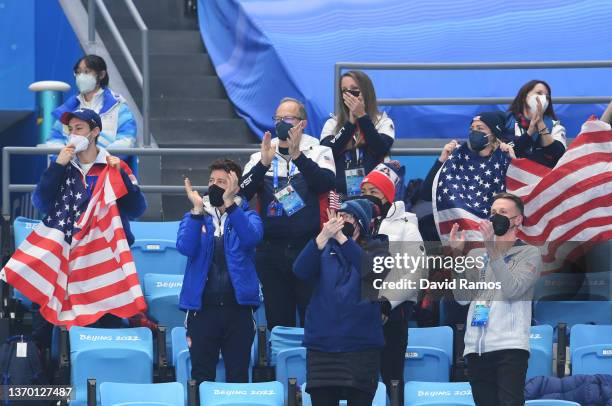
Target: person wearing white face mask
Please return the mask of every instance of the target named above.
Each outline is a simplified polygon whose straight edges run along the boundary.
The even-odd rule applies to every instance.
[[[54,209],[53,205],[65,178],[66,168],[71,165],[79,169],[86,187],[87,195],[82,198],[88,200],[95,187],[99,175],[107,165],[118,168],[129,193],[117,200],[121,218],[129,246],[135,241],[130,229],[129,221],[142,215],[146,208],[146,201],[139,188],[135,177],[126,163],[117,157],[110,155],[105,149],[100,147],[98,142],[103,126],[100,116],[90,109],[79,109],[73,112],[65,112],[60,118],[60,122],[69,129],[68,143],[59,153],[56,160],[50,164],[43,174],[32,196],[32,201],[35,207],[42,213],[50,213]]]
[[[558,121],[554,111],[551,96],[551,88],[546,82],[539,80],[532,80],[523,85],[508,110],[506,126],[508,137],[505,142],[513,144],[517,158],[526,158],[553,168],[565,151],[567,145],[565,128]]]
[[[53,116],[57,119],[47,137],[46,146],[63,146],[68,143],[69,133],[67,127],[61,123],[60,118],[62,114],[84,108],[93,110],[100,116],[104,130],[100,132],[98,142],[101,147],[108,148],[130,148],[136,145],[137,127],[133,114],[123,97],[115,93],[108,87],[109,79],[106,64],[103,58],[96,55],[86,55],[77,62],[74,67],[75,82],[79,93],[71,97],[62,105],[53,111]]]

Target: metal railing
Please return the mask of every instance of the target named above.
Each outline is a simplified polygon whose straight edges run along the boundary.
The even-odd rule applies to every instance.
[[[148,29],[132,0],[123,0],[129,12],[134,19],[141,35],[142,51],[142,73],[120,32],[105,5],[103,0],[88,0],[88,39],[90,43],[95,43],[95,26],[97,9],[107,25],[113,37],[117,43],[122,54],[126,59],[130,69],[142,91],[143,142],[145,147],[151,146],[150,120],[150,66]]]
[[[607,68],[612,68],[612,61],[559,61],[555,62],[502,62],[480,63],[374,63],[340,62],[336,63],[334,69],[334,110],[338,105],[339,101],[340,77],[344,69],[379,70],[507,70],[540,69]],[[377,100],[379,105],[445,105],[510,104],[515,97],[484,97],[479,98],[382,98]],[[607,103],[612,100],[612,96],[595,96],[591,97],[555,97],[553,101],[557,104],[584,104]]]
[[[2,149],[2,215],[7,219],[10,215],[10,192],[30,192],[34,190],[36,185],[32,184],[10,184],[10,158],[14,155],[42,155],[57,154],[61,148],[53,147],[19,147],[9,146]],[[221,155],[249,154],[260,151],[260,147],[221,148],[134,148],[108,149],[110,153],[122,155],[153,156]],[[434,156],[440,153],[440,148],[428,148],[396,147],[391,149],[391,154],[404,156],[427,155]],[[184,187],[179,185],[139,185],[142,193],[164,193],[179,194],[184,193]],[[208,186],[193,186],[197,189],[205,190]]]

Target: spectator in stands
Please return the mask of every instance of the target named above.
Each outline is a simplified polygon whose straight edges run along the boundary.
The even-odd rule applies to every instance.
[[[100,144],[98,140],[102,133],[103,123],[101,118],[95,111],[83,108],[70,112],[64,112],[58,121],[67,127],[69,133],[68,144],[60,152],[56,161],[51,163],[42,176],[34,192],[32,199],[34,206],[42,213],[49,213],[53,208],[53,204],[60,189],[66,167],[70,164],[78,168],[82,175],[83,181],[87,183],[87,190],[90,194],[94,189],[99,175],[107,165],[120,169],[121,174],[128,193],[117,201],[128,244],[133,244],[134,237],[130,229],[129,219],[134,219],[142,215],[146,209],[146,201],[137,184],[136,180],[127,164],[118,158],[110,155]],[[88,201],[91,195],[85,197]]]
[[[203,198],[192,187],[189,179],[185,179],[186,194],[193,205],[192,211],[186,213],[180,224],[177,239],[177,250],[189,258],[180,295],[180,308],[187,311],[186,324],[192,367],[192,377],[199,384],[203,381],[215,381],[217,364],[220,350],[224,361],[227,382],[249,382],[250,353],[255,333],[253,317],[253,309],[260,305],[259,282],[255,268],[255,248],[263,236],[262,222],[258,214],[249,209],[247,201],[237,196],[242,169],[231,160],[219,159],[210,164],[209,194]]]
[[[332,153],[328,147],[320,146],[317,139],[303,133],[307,119],[304,105],[296,99],[286,98],[280,102],[274,117],[277,137],[272,140],[269,132],[265,133],[262,142],[261,151],[252,155],[246,166],[241,186],[243,195],[248,201],[257,194],[257,206],[264,223],[264,242],[257,248],[257,271],[263,287],[264,301],[268,326],[296,326],[296,306],[303,324],[305,311],[312,292],[311,284],[297,281],[292,272],[293,261],[309,240],[318,234],[322,209],[319,204],[334,186],[335,171]]]
[[[503,192],[494,196],[490,220],[483,220],[478,224],[484,240],[484,247],[471,250],[467,255],[478,263],[478,256],[484,265],[455,275],[470,282],[500,283],[498,288],[469,290],[459,288],[455,290],[455,299],[462,304],[469,304],[466,326],[464,355],[467,361],[468,375],[476,405],[480,405],[524,406],[524,389],[530,348],[529,342],[531,319],[531,303],[534,287],[539,275],[539,250],[535,247],[522,244],[516,237],[524,216],[522,200],[515,195]],[[454,223],[450,235],[450,246],[456,254],[463,252],[466,240],[465,231],[459,232],[459,225]]]
[[[374,87],[369,77],[363,71],[350,71],[341,76],[339,105],[335,107],[338,114],[327,120],[320,135],[321,144],[332,148],[336,167],[336,189],[339,193],[350,196],[356,196],[361,194],[360,185],[365,175],[371,171],[387,157],[394,141],[395,134],[394,125],[391,119],[384,113],[379,112]]]
[[[474,118],[471,124],[467,143],[469,148],[472,153],[482,157],[489,156],[498,148],[509,154],[512,158],[516,158],[513,147],[508,144],[501,142],[504,136],[505,115],[500,112],[484,112]],[[428,201],[432,201],[433,182],[436,175],[444,163],[459,145],[458,141],[453,140],[445,145],[438,159],[434,163],[421,187],[421,199]]]
[[[133,114],[123,97],[113,92],[109,87],[109,78],[106,63],[99,55],[86,55],[78,61],[73,68],[79,93],[71,97],[62,105],[53,111],[53,116],[57,119],[47,137],[46,146],[63,146],[67,144],[69,135],[68,130],[59,120],[63,113],[70,112],[83,108],[94,110],[100,116],[104,129],[100,134],[97,141],[102,148],[130,148],[136,146],[137,126]]]
[[[124,183],[128,193],[117,200],[117,204],[128,244],[133,245],[134,237],[130,229],[129,219],[134,219],[142,215],[146,209],[146,201],[138,186],[135,178],[127,164],[118,158],[111,155],[96,142],[101,133],[103,124],[101,118],[95,111],[87,109],[78,109],[73,112],[64,112],[60,118],[60,123],[66,126],[70,134],[68,141],[68,145],[62,148],[56,160],[52,162],[42,175],[33,194],[32,200],[33,204],[38,211],[45,214],[55,212],[54,202],[58,199],[58,193],[62,193],[62,185],[66,179],[66,172],[68,165],[76,167],[82,175],[82,181],[87,184],[86,190],[88,194],[82,198],[81,207],[87,207],[92,192],[95,188],[98,177],[107,165],[119,169]],[[33,322],[33,335],[40,347],[49,347],[52,326],[36,312]],[[92,327],[101,327],[118,328],[124,326],[120,318],[107,313]]]
[[[506,126],[507,130],[507,137],[502,140],[508,143],[512,143],[517,157],[529,159],[549,167],[554,167],[566,149],[566,130],[557,119],[553,106],[550,87],[546,82],[539,80],[531,80],[521,87],[517,95],[508,109]]]
[[[396,172],[399,168],[399,161],[390,161],[379,165],[365,177],[361,185],[362,196],[375,204],[371,234],[383,234],[387,236],[390,244],[389,248],[391,255],[404,254],[414,257],[422,256],[425,252],[422,238],[419,232],[417,218],[413,213],[406,212],[403,200],[393,202],[395,194],[396,183],[400,180]],[[391,388],[391,380],[400,380],[400,388],[403,388],[404,366],[405,353],[408,341],[408,322],[413,306],[417,301],[418,289],[391,290],[381,291],[380,296],[385,299],[381,305],[387,308],[384,313],[390,313],[383,327],[385,342],[381,355],[381,375],[389,393]],[[387,277],[387,281],[397,282],[403,279],[415,281],[417,287],[425,272],[421,268],[412,273],[393,268]],[[403,391],[400,391],[400,404],[403,404]]]
[[[601,121],[603,121],[611,125],[612,125],[612,100],[607,107],[605,111],[601,117]]]
[[[307,391],[310,395],[314,406],[338,404],[340,399],[347,399],[347,405],[371,405],[377,386],[380,369],[380,350],[384,344],[380,304],[363,296],[362,281],[371,273],[373,256],[388,256],[388,243],[385,238],[370,237],[371,205],[365,198],[343,202],[338,214],[329,213],[329,218],[316,238],[311,240],[296,259],[293,270],[297,277],[305,281],[314,281],[316,285],[311,302],[307,310],[303,345],[307,348]]]

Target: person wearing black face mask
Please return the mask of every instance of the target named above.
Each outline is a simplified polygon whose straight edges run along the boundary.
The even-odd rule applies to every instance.
[[[539,250],[535,247],[522,244],[516,236],[524,215],[523,201],[515,195],[506,192],[495,195],[491,208],[492,218],[479,222],[479,231],[483,237],[484,247],[471,250],[466,256],[483,259],[482,265],[455,275],[459,286],[462,278],[470,282],[483,282],[491,284],[498,284],[499,288],[475,290],[455,289],[455,299],[462,305],[469,305],[466,327],[464,355],[467,361],[468,376],[476,405],[524,405],[524,388],[530,348],[529,342],[531,319],[531,302],[535,285],[538,279],[541,266]],[[459,232],[459,225],[454,223],[450,236],[450,247],[459,255],[463,252],[466,239],[465,231]]]
[[[364,176],[372,170],[388,156],[395,137],[394,123],[385,113],[378,110],[374,86],[368,75],[361,71],[350,71],[343,74],[337,90],[340,94],[336,111],[336,115],[327,120],[320,135],[321,145],[328,146],[332,149],[336,166],[336,192],[350,197],[360,196],[360,183]]]
[[[512,158],[516,158],[512,146],[499,141],[505,136],[505,115],[501,112],[485,112],[477,116],[473,119],[468,132],[466,145],[468,151],[468,155],[475,157],[490,157],[498,149],[506,153]],[[461,145],[457,140],[452,140],[444,146],[439,157],[434,163],[421,186],[420,193],[420,198],[425,201],[432,201],[433,182],[436,176],[444,164],[449,158]],[[434,230],[428,230],[435,235],[438,232]]]
[[[315,287],[312,298],[307,310],[303,344],[307,349],[307,374],[306,391],[310,394],[313,406],[335,404],[345,398],[349,405],[371,405],[377,387],[380,368],[380,350],[384,344],[380,306],[375,295],[373,301],[364,290],[372,273],[373,257],[388,255],[388,240],[383,236],[371,236],[370,226],[372,204],[364,198],[344,202],[338,213],[328,212],[329,218],[316,238],[309,242],[295,261],[293,271],[297,277],[304,281],[314,281]]]
[[[328,147],[320,146],[317,139],[303,133],[307,123],[305,106],[296,99],[284,98],[273,116],[277,137],[273,138],[269,131],[264,134],[260,152],[253,154],[246,166],[240,194],[248,200],[256,196],[258,209],[264,225],[264,242],[257,248],[257,270],[262,283],[268,330],[276,326],[296,326],[296,309],[302,325],[304,321],[304,313],[312,292],[312,286],[297,280],[291,271],[294,260],[307,242],[319,232],[321,214],[320,197],[333,189],[335,181],[335,168],[332,152]]]
[[[251,345],[254,339],[253,310],[260,305],[259,282],[255,267],[255,248],[263,236],[263,227],[260,217],[248,208],[248,202],[236,195],[242,169],[235,162],[225,159],[221,159],[211,163],[208,196],[201,197],[192,187],[189,179],[185,179],[186,193],[194,208],[186,214],[180,224],[177,239],[177,250],[189,258],[180,295],[179,307],[187,312],[187,334],[192,365],[192,376],[198,384],[203,381],[214,381],[220,351],[223,356],[227,382],[248,382]]]
[[[400,180],[396,172],[399,168],[399,162],[393,161],[379,165],[365,177],[361,185],[361,192],[364,198],[375,202],[380,209],[378,216],[373,216],[372,233],[386,235],[390,243],[390,251],[392,255],[408,255],[415,258],[425,254],[422,237],[419,231],[416,215],[405,210],[404,201],[393,201],[395,194],[396,185]],[[381,375],[390,395],[392,379],[400,381],[400,387],[403,387],[404,375],[404,356],[408,341],[408,321],[414,305],[417,301],[418,289],[396,290],[381,290],[380,297],[385,299],[389,304],[391,311],[383,315],[384,325],[385,346],[381,353]],[[390,270],[385,281],[390,282],[398,282],[402,279],[408,280],[419,287],[420,279],[426,276],[426,269],[417,269],[410,273],[395,268]],[[403,404],[403,394],[400,390],[400,404]]]

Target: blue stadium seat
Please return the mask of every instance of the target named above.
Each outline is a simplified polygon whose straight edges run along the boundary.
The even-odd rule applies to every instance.
[[[185,327],[175,327],[171,329],[171,336],[172,350],[170,359],[172,363],[172,365],[176,365],[176,360],[179,353],[184,350],[188,350],[186,339],[186,331]]]
[[[605,300],[610,296],[610,273],[606,271],[600,272],[589,271],[585,273],[565,273],[559,272],[542,275],[538,280],[534,289],[534,300],[538,301],[541,300],[551,301],[560,300]],[[591,265],[588,269],[593,270],[608,269],[601,266]],[[599,256],[607,261],[608,257],[603,254]],[[597,252],[602,251],[599,248]]]
[[[179,295],[182,287],[183,275],[149,274],[144,275],[144,294],[148,307],[148,314],[152,319],[157,321],[158,325],[165,326],[170,331],[175,327],[184,325],[185,317],[185,312],[179,309]],[[167,354],[171,354],[172,350],[172,340],[166,340]]]
[[[152,383],[153,373],[153,351],[152,332],[147,328],[103,329],[74,326],[69,331],[71,367],[71,381],[76,393],[75,399],[70,405],[85,405],[87,396],[86,383],[88,378],[96,378],[98,386],[97,399],[100,399],[99,388],[101,383],[108,382],[135,383]]]
[[[183,386],[176,382],[151,384],[134,384],[105,382],[100,385],[100,400],[101,406],[148,406],[152,405],[167,406],[184,406],[186,402]]]
[[[165,326],[170,330],[175,327],[183,326],[185,318],[185,312],[179,309],[179,295],[182,287],[183,279],[183,275],[147,274],[144,278],[144,293],[148,308],[149,315],[161,325]]]
[[[176,241],[180,221],[153,222],[133,221],[130,224],[130,228],[136,239],[154,239],[171,240]]]
[[[34,227],[40,223],[40,220],[26,218],[24,217],[20,216],[15,219],[13,223],[14,237],[14,244],[16,250],[32,231]],[[32,309],[32,302],[20,292],[16,289],[12,289],[13,294],[13,298],[18,300],[28,309]]]
[[[186,268],[187,258],[178,252],[176,248],[176,241],[171,239],[136,239],[131,249],[136,268],[142,284],[144,276],[149,273],[164,274],[176,274],[183,275]]]
[[[576,324],[612,324],[612,301],[539,301],[534,304],[534,318],[538,324],[547,324],[553,326],[555,341],[556,339],[556,328],[558,323],[565,323],[570,327]]]
[[[553,328],[549,325],[540,325],[538,326],[532,326],[530,336],[530,354],[527,375],[527,380],[536,376],[552,376],[553,360]]]
[[[575,402],[562,400],[530,400],[525,403],[525,406],[580,406],[580,404]]]
[[[468,405],[473,406],[474,402],[470,385],[468,382],[426,382],[410,381],[405,384],[404,393],[404,406],[464,406]]]
[[[277,354],[283,350],[292,348],[301,347],[304,336],[304,329],[297,327],[291,327],[277,326],[272,329],[270,337],[271,357],[270,355],[271,364],[275,366],[276,362]]]
[[[284,385],[285,389],[285,398],[287,395],[287,386],[288,378],[297,378],[297,385],[300,386],[306,382],[306,348],[302,347],[297,347],[280,351],[277,355],[275,370],[276,370],[276,379]]]
[[[372,402],[372,406],[386,406],[387,402],[386,387],[383,382],[378,382],[378,386],[373,400]],[[302,406],[312,406],[311,396],[306,392],[306,383],[301,385],[302,402]],[[347,401],[342,399],[339,403],[340,406],[347,406]]]
[[[612,325],[582,325],[578,324],[573,326],[570,333],[570,355],[572,371],[572,375],[581,374],[608,374],[612,373]]]
[[[229,383],[207,382],[201,383],[199,388],[200,396],[200,404],[208,406],[220,406],[224,405],[241,406],[254,406],[258,405],[277,406],[284,406],[283,385],[279,382],[275,381],[273,382],[251,383]]]
[[[408,339],[408,345],[406,350],[404,368],[404,379],[406,383],[417,378],[422,381],[431,382],[447,382],[450,376],[450,372],[453,356],[453,332],[451,328],[447,326],[440,327],[414,328],[409,328]]]

